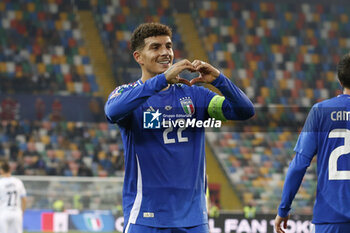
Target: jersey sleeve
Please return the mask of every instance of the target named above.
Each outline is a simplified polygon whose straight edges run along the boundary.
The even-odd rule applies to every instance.
[[[222,92],[223,96],[215,95],[211,100],[208,106],[208,112],[211,117],[221,120],[244,120],[248,119],[254,115],[254,107],[252,103],[242,90],[240,89],[221,73],[217,79],[211,83],[216,87]]]
[[[117,123],[127,116],[135,109],[146,101],[149,97],[165,88],[168,84],[163,73],[148,80],[144,84],[136,82],[132,84],[123,85],[116,88],[110,95],[104,107],[105,113],[107,120],[111,123]]]
[[[298,140],[294,149],[295,152],[300,153],[307,157],[312,158],[317,152],[317,148],[318,126],[319,119],[318,108],[318,104],[314,105],[310,111],[305,123],[302,131],[299,136]]]
[[[296,154],[290,165],[286,176],[284,185],[282,195],[281,203],[278,209],[278,215],[282,217],[287,217],[290,210],[292,202],[299,188],[307,168],[310,164],[314,156],[317,152],[317,137],[319,117],[318,110],[318,106],[317,104],[312,107],[309,113],[305,123],[302,131],[299,136],[298,140],[294,149]]]
[[[27,193],[24,185],[22,181],[20,180],[19,179],[20,196],[22,197],[26,197],[27,195]]]
[[[299,153],[297,153],[292,161],[289,166],[287,174],[285,180],[282,195],[281,201],[280,205],[278,209],[278,215],[282,217],[287,217],[291,208],[291,205],[294,198],[300,186],[306,171],[310,164],[312,160],[313,159],[309,157]]]

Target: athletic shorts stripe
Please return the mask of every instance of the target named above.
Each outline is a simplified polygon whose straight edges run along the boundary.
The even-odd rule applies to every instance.
[[[128,227],[124,232],[125,233],[209,233],[209,229],[208,224],[204,224],[196,226],[190,227],[170,228],[160,228],[147,226],[135,224],[131,224],[127,223]]]
[[[138,172],[137,185],[137,193],[134,204],[131,210],[130,217],[127,225],[125,229],[125,232],[128,232],[129,225],[132,223],[133,224],[135,224],[140,210],[142,199],[142,176],[138,158],[138,157],[136,154]]]

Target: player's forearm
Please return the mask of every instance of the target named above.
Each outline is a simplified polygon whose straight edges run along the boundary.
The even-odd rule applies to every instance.
[[[221,73],[217,79],[211,83],[220,90],[224,96],[225,100],[222,107],[224,115],[225,115],[226,119],[233,120],[244,120],[248,119],[253,116],[254,116],[255,112],[254,107],[252,103],[242,90],[239,88]]]
[[[282,217],[287,217],[291,208],[292,201],[293,201],[296,194],[301,184],[303,178],[305,174],[307,167],[311,164],[311,160],[305,156],[299,153],[297,153],[291,163],[290,163],[288,171],[285,180],[283,189],[281,202],[279,207],[278,210],[278,215]]]
[[[24,197],[22,197],[21,202],[21,207],[23,214],[26,208],[26,198]]]
[[[105,105],[105,113],[109,121],[114,123],[123,118],[142,104],[151,96],[158,92],[167,86],[168,84],[165,78],[164,74],[160,74],[149,80],[148,80],[143,84],[129,89],[115,97],[109,98]]]

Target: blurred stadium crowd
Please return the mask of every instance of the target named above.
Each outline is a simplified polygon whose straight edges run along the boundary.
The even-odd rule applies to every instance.
[[[16,175],[117,176],[123,173],[123,148],[118,128],[107,123],[103,115],[103,97],[98,93],[101,89],[94,71],[81,28],[81,22],[76,12],[79,7],[86,6],[93,11],[94,19],[113,70],[114,75],[125,83],[136,80],[140,74],[138,66],[129,51],[129,40],[133,29],[140,23],[154,21],[166,24],[173,28],[174,51],[176,60],[187,58],[186,43],[177,28],[175,13],[182,12],[190,14],[202,40],[197,42],[203,45],[211,63],[218,67],[240,87],[244,90],[257,108],[257,115],[251,120],[238,124],[225,125],[220,132],[207,132],[207,140],[235,189],[245,204],[254,200],[259,212],[271,212],[277,207],[287,166],[293,155],[293,147],[306,116],[307,109],[317,102],[342,93],[334,75],[339,57],[350,49],[350,5],[344,1],[332,4],[309,0],[302,3],[293,1],[235,1],[227,0],[181,1],[185,6],[169,0],[106,0],[75,1],[53,0],[2,0],[0,4],[0,151],[0,157],[8,157]],[[315,169],[313,164],[294,203],[305,213],[310,213],[315,189]],[[77,108],[68,101],[63,101],[65,97],[81,101],[89,110],[77,119]],[[29,96],[38,96],[28,103]]]

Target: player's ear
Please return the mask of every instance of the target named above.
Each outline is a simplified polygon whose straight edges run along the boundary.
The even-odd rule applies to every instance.
[[[140,64],[141,65],[143,65],[144,61],[143,63],[143,57],[142,59],[141,52],[137,50],[133,52],[133,56],[136,62]]]

